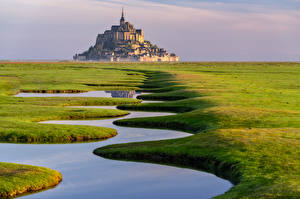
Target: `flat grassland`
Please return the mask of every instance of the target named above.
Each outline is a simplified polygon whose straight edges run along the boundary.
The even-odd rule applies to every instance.
[[[176,64],[152,64],[152,71],[145,72],[149,77],[142,87],[145,91],[157,92],[153,94],[139,97],[143,99],[162,100],[169,100],[165,103],[130,105],[122,105],[118,107],[127,110],[151,110],[176,112],[180,114],[172,116],[117,120],[115,124],[128,126],[162,128],[181,130],[195,134],[191,137],[170,140],[123,144],[107,146],[95,150],[94,153],[107,158],[150,162],[176,165],[207,170],[232,181],[235,185],[232,189],[217,198],[300,198],[300,67],[300,63],[178,63]],[[137,65],[135,69],[142,69]]]
[[[130,73],[126,71],[116,70],[106,66],[101,68],[92,64],[48,63],[0,63],[0,142],[25,143],[63,143],[89,141],[104,139],[115,136],[117,134],[116,130],[102,127],[62,125],[40,124],[37,122],[46,120],[77,119],[95,119],[120,116],[128,114],[128,112],[120,110],[72,108],[65,106],[112,105],[117,105],[129,103],[138,103],[141,101],[134,99],[120,99],[72,97],[66,98],[57,97],[45,98],[33,98],[14,97],[14,95],[21,91],[28,92],[81,92],[93,90],[134,90],[145,77],[140,73]],[[0,198],[11,197],[27,192],[36,191],[57,185],[61,181],[62,177],[59,172],[45,168],[0,162]]]
[[[136,88],[144,78],[141,73],[131,73],[124,71],[114,69],[110,67],[98,67],[92,64],[88,64],[44,63],[12,63],[0,64],[0,133],[0,142],[53,143],[61,143],[92,140],[108,138],[116,135],[117,132],[113,129],[97,127],[62,125],[39,124],[38,121],[53,120],[86,119],[113,117],[122,116],[129,112],[118,110],[90,109],[78,108],[71,108],[66,106],[111,105],[116,105],[128,103],[140,103],[135,99],[124,99],[116,98],[112,99],[104,98],[71,97],[67,98],[57,97],[46,98],[40,97],[41,98],[14,97],[19,91],[30,92],[81,92],[95,90],[132,90]]]
[[[300,153],[300,63],[132,63],[109,64],[100,63],[0,63],[0,140],[4,142],[67,142],[94,139],[115,134],[114,129],[79,126],[37,124],[37,121],[53,119],[83,119],[118,116],[128,113],[120,110],[112,111],[67,108],[66,105],[93,105],[114,104],[125,110],[175,111],[178,115],[159,117],[120,120],[115,123],[119,125],[153,128],[162,128],[180,130],[195,134],[189,137],[177,139],[113,145],[97,149],[93,152],[104,157],[123,160],[142,161],[176,165],[209,171],[232,181],[236,186],[218,198],[297,198],[300,194]],[[16,98],[11,96],[19,91],[76,92],[92,90],[130,90],[138,87],[155,94],[140,96],[141,99],[166,100],[165,103],[140,104],[135,99],[127,100],[119,99],[109,100],[102,98],[93,99],[87,98]]]

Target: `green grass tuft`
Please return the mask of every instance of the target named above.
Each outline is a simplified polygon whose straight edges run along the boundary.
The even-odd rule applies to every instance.
[[[59,172],[49,169],[41,167],[8,163],[0,163],[0,198],[9,198],[14,197],[18,195],[38,191],[48,188],[56,186],[62,180],[62,176]]]

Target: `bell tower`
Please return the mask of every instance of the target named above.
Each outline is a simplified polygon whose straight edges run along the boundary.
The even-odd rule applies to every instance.
[[[125,23],[124,14],[124,8],[122,8],[122,13],[120,21],[120,25],[124,24]]]

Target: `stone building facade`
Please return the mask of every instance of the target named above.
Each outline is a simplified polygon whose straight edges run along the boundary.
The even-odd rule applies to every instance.
[[[137,61],[144,62],[168,62],[179,61],[179,57],[172,53],[173,54],[168,53],[163,49],[151,44],[151,42],[144,40],[144,34],[142,29],[135,29],[133,25],[126,21],[125,21],[123,8],[122,13],[120,21],[120,25],[113,25],[110,30],[106,30],[103,34],[98,34],[95,45],[90,47],[89,49],[83,53],[74,55],[74,60],[83,61],[105,61],[116,62],[123,61],[133,62]]]

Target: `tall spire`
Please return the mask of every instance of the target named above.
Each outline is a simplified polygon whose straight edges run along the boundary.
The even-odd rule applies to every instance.
[[[124,15],[124,7],[122,7],[122,16],[121,14],[120,24],[123,24],[125,22]]]

